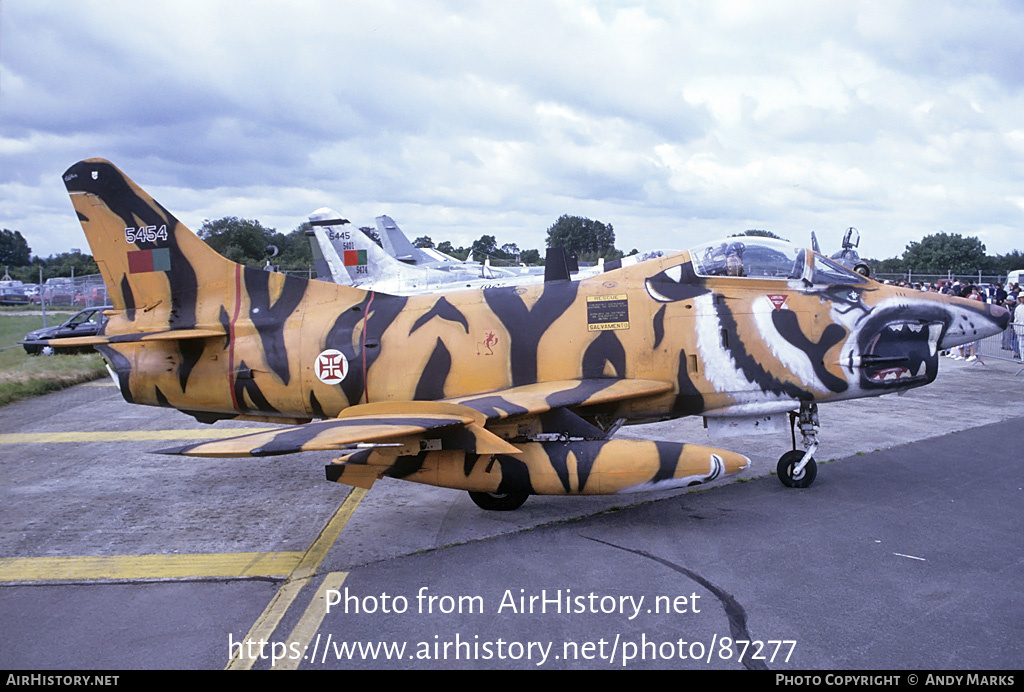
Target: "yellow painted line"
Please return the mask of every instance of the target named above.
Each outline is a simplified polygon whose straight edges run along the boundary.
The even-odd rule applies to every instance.
[[[0,558],[0,583],[11,582],[165,579],[219,577],[232,578],[289,575],[303,559],[304,553],[295,551],[268,553],[228,553],[161,555],[80,556],[72,557]]]
[[[268,576],[284,576],[290,581],[311,578],[366,493],[365,489],[356,488],[352,491],[307,551],[190,554],[171,554],[15,558],[0,558],[0,583],[20,582],[156,579],[200,578],[215,577],[234,578]]]
[[[224,670],[249,670],[260,657],[260,642],[268,642],[288,609],[308,580],[301,579],[293,581],[286,581],[277,592],[263,612],[243,639],[240,645],[232,651],[232,656]],[[265,649],[263,655],[270,655]]]
[[[301,561],[292,574],[292,578],[303,578],[313,576],[330,549],[336,541],[340,534],[368,491],[363,488],[354,488],[318,537],[310,547]]]
[[[187,440],[225,438],[275,430],[279,428],[236,428],[232,429],[192,429],[170,430],[56,432],[46,433],[10,433],[0,434],[0,444],[68,443],[162,440]]]
[[[276,670],[296,670],[305,658],[305,654],[309,649],[309,644],[317,632],[327,612],[326,603],[328,590],[339,590],[348,575],[348,572],[333,572],[328,574],[289,636],[286,645],[287,656],[272,667]],[[290,657],[294,652],[303,652],[304,656]]]
[[[242,645],[236,649],[225,667],[226,670],[249,670],[258,658],[259,642],[269,642],[275,630],[302,588],[315,574],[316,570],[367,493],[366,489],[355,487],[307,551],[299,563],[243,639]]]

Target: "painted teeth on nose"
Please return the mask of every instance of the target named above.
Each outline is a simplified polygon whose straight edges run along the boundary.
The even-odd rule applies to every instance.
[[[931,356],[935,356],[937,352],[937,347],[942,331],[942,324],[933,323],[928,325],[929,335],[929,347]]]

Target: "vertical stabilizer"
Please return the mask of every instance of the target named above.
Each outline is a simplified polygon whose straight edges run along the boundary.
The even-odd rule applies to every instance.
[[[312,213],[309,217],[313,232],[335,283],[352,286],[375,285],[385,281],[398,279],[404,269],[416,270],[412,267],[406,267],[386,253],[364,233],[353,226],[332,209],[322,208]]]
[[[432,258],[427,257],[413,245],[391,217],[383,215],[375,218],[379,235],[381,239],[383,249],[390,255],[400,261],[411,264],[421,264],[432,262]]]
[[[199,287],[233,278],[235,264],[219,255],[110,162],[100,159],[88,159],[75,164],[66,171],[63,178],[92,252],[107,286],[112,305],[133,320],[137,310],[161,316],[171,329],[186,329],[196,326]]]

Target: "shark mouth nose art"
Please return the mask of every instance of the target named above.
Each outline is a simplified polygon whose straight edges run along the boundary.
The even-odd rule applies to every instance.
[[[859,365],[866,381],[876,385],[900,385],[921,381],[929,381],[933,375],[937,359],[937,350],[944,326],[942,322],[918,320],[902,320],[889,322],[871,336],[863,347]]]

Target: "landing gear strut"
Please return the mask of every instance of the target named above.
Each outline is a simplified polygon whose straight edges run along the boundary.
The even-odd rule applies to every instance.
[[[794,449],[781,456],[777,466],[777,473],[781,482],[787,487],[804,488],[809,487],[816,478],[816,463],[812,456],[818,447],[817,430],[820,425],[818,417],[816,403],[801,402],[799,413],[791,413],[790,418]],[[798,421],[805,452],[797,450],[795,442],[795,427]]]
[[[528,492],[493,493],[469,491],[470,498],[481,508],[485,510],[496,511],[511,511],[519,508],[528,499]]]

